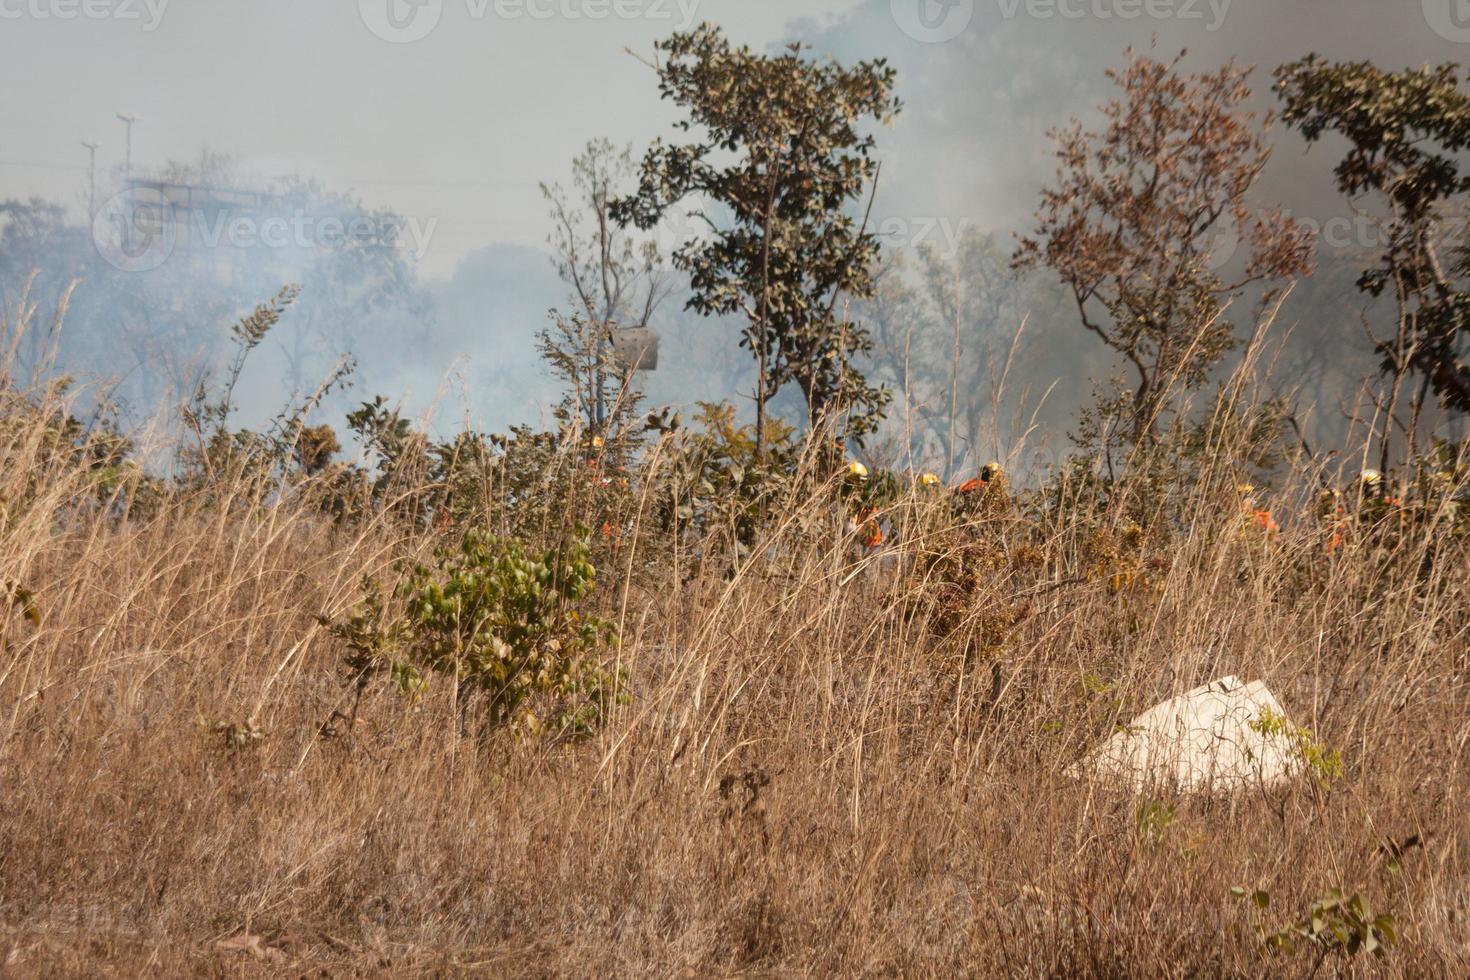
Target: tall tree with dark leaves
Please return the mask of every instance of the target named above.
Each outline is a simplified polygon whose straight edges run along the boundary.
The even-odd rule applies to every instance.
[[[764,455],[768,403],[788,382],[799,386],[815,429],[826,425],[857,439],[871,431],[887,406],[888,393],[869,384],[854,362],[872,346],[866,328],[849,317],[845,302],[871,295],[880,242],[868,229],[866,213],[878,174],[874,137],[862,128],[863,121],[887,123],[901,108],[893,93],[896,72],[881,58],[848,66],[808,57],[800,44],[770,56],[732,45],[717,27],[705,25],[691,32],[677,33],[657,44],[660,93],[687,113],[675,126],[695,141],[676,146],[657,141],[644,156],[639,193],[615,204],[617,220],[651,229],[677,204],[693,197],[710,235],[684,244],[672,255],[675,266],[689,274],[692,292],[688,307],[706,315],[742,315],[746,322],[741,341],[758,363],[755,397],[757,454]]]
[[[1358,209],[1378,208],[1386,241],[1376,265],[1363,272],[1357,285],[1367,295],[1392,297],[1395,319],[1389,334],[1369,331],[1389,387],[1381,402],[1380,466],[1389,467],[1393,426],[1402,427],[1407,456],[1415,455],[1418,424],[1431,391],[1445,410],[1470,413],[1470,295],[1465,286],[1470,273],[1470,251],[1443,247],[1451,212],[1470,188],[1470,175],[1461,174],[1462,153],[1470,146],[1470,97],[1459,86],[1459,68],[1453,65],[1386,72],[1367,62],[1331,63],[1313,55],[1277,69],[1277,91],[1285,104],[1284,119],[1313,144],[1330,132],[1346,140],[1348,151],[1334,169],[1338,188]],[[1415,375],[1419,384],[1409,395],[1409,419],[1399,419],[1400,404]]]

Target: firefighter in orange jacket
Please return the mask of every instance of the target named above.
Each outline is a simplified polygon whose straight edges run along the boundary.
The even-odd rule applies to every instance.
[[[979,476],[960,485],[955,491],[957,505],[964,510],[980,510],[993,515],[1003,512],[1009,506],[1009,495],[1005,471],[1000,463],[993,461],[982,467]]]

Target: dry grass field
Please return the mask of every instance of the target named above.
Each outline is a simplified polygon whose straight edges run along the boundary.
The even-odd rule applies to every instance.
[[[1014,500],[960,514],[939,503],[919,529],[866,549],[822,497],[788,503],[740,567],[670,553],[634,511],[627,540],[596,552],[598,588],[588,605],[618,625],[629,696],[590,737],[533,737],[466,727],[448,684],[433,682],[419,702],[375,681],[356,705],[341,642],[326,629],[360,601],[360,580],[455,533],[378,514],[335,521],[304,490],[264,492],[242,476],[137,493],[100,487],[84,441],[57,439],[58,393],[7,388],[0,420],[0,631],[0,969],[11,975],[1002,976],[1470,976],[1470,759],[1470,571],[1465,541],[1434,520],[1354,531],[1334,547],[1314,511],[1318,472],[1287,473],[1270,494],[1280,533],[1257,526],[1217,481],[1200,479],[1171,506],[1191,519],[1136,527],[1118,513],[1072,502],[1029,514]],[[1291,791],[1224,798],[1140,797],[1065,773],[1085,752],[1149,704],[1226,673],[1266,680],[1325,756]],[[1334,888],[1394,917],[1397,942],[1377,957],[1303,939],[1275,952],[1261,938],[1300,922]]]

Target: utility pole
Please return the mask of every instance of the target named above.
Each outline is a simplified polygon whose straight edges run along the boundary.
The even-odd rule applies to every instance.
[[[611,334],[608,322],[605,320],[598,324],[598,338],[595,350],[595,435],[603,436],[606,423],[605,370],[607,356],[606,345],[610,342]]]
[[[95,220],[96,215],[95,204],[95,170],[96,154],[99,144],[93,142],[81,141],[81,145],[89,151],[89,191],[88,206],[89,222]]]
[[[117,112],[116,117],[125,124],[126,143],[125,156],[125,178],[131,176],[131,151],[132,143],[131,138],[132,128],[134,124],[141,121],[140,117]]]

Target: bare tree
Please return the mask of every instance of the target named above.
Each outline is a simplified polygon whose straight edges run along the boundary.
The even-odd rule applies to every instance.
[[[614,329],[646,329],[671,286],[654,239],[637,240],[612,219],[611,206],[623,184],[636,184],[638,171],[630,148],[619,149],[606,139],[592,141],[573,161],[570,192],[559,185],[540,184],[543,195],[550,204],[554,227],[549,239],[557,272],[570,289],[573,313],[555,314],[556,328],[540,333],[540,349],[554,371],[569,384],[569,407],[585,417],[589,430],[600,433],[608,423],[608,381],[611,376],[619,387],[617,404],[627,404],[625,393],[631,382],[631,371],[615,362],[611,340]]]

